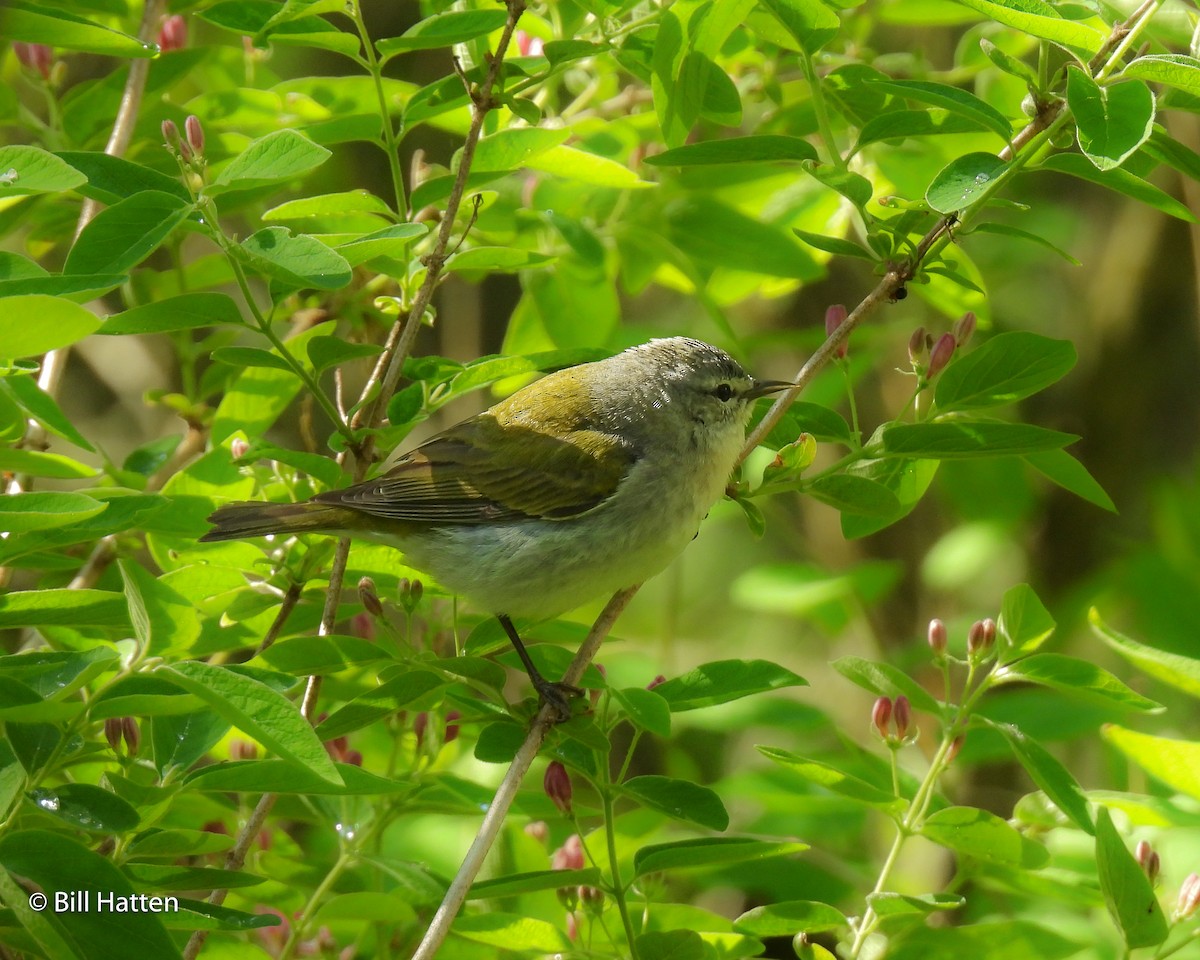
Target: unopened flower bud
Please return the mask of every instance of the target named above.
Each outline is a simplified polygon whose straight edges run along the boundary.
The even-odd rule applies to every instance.
[[[983,622],[983,636],[985,649],[990,649],[995,643],[997,636],[997,625],[995,620],[991,618],[986,618]]]
[[[161,52],[165,53],[182,49],[187,46],[188,32],[186,17],[176,14],[168,17],[164,20],[158,35],[158,44]]]
[[[414,718],[413,725],[413,730],[419,745],[423,740],[428,724],[428,713],[424,711],[420,711]]]
[[[358,581],[358,592],[360,601],[367,612],[375,617],[381,617],[383,613],[382,605],[376,590],[375,584],[372,578],[365,576]]]
[[[1139,865],[1152,884],[1156,881],[1160,871],[1161,863],[1159,856],[1148,841],[1142,839],[1137,845],[1135,851],[1135,857]]]
[[[893,718],[898,739],[904,740],[907,736],[911,718],[911,707],[908,697],[901,695],[895,699],[893,707]]]
[[[978,620],[971,625],[968,632],[967,645],[968,655],[974,657],[984,655],[989,650],[995,639],[994,621],[989,637],[988,621]]]
[[[185,130],[188,143],[198,156],[204,156],[205,138],[203,128],[200,119],[195,115],[190,115],[186,118],[185,125]]]
[[[104,722],[104,731],[105,737],[110,747],[113,751],[117,750],[122,738],[122,722],[121,718],[115,717],[109,717]]]
[[[525,825],[524,830],[525,834],[537,841],[544,844],[549,836],[549,829],[545,821],[534,821]]]
[[[586,863],[581,839],[578,834],[572,834],[561,847],[554,851],[551,860],[551,869],[558,870],[575,870],[582,869]]]
[[[976,316],[974,312],[968,311],[953,325],[953,332],[957,347],[962,349],[969,342],[975,331],[976,327]]]
[[[235,437],[230,444],[230,451],[233,459],[242,459],[247,455],[250,449],[250,444],[244,439],[240,437]],[[164,129],[166,124],[171,121],[164,121]],[[176,130],[176,137],[179,135]]]
[[[657,674],[654,678],[646,687],[647,690],[652,690],[666,682],[666,677],[661,674]]]
[[[126,743],[127,751],[130,756],[134,756],[139,752],[141,736],[139,727],[136,721],[133,717],[123,717],[121,723],[122,735]]]
[[[344,763],[361,768],[363,763],[363,755],[358,750],[352,749],[345,752],[343,759]]]
[[[461,718],[461,713],[456,710],[451,710],[447,712],[445,719],[446,723],[443,741],[446,745],[457,739],[459,732],[459,726],[457,722]]]
[[[257,758],[257,749],[256,745],[247,741],[239,739],[235,739],[230,742],[229,749],[230,758],[235,761],[240,760],[253,760]]]
[[[926,332],[924,327],[918,327],[911,335],[908,344],[908,354],[911,364],[915,367],[924,367],[928,361],[929,351]]]
[[[889,727],[893,710],[893,703],[890,698],[882,696],[875,701],[872,711],[871,722],[881,738],[887,740],[890,735]]]
[[[406,613],[411,614],[419,603],[423,595],[423,585],[421,580],[415,579],[401,578],[398,584],[398,590],[399,602]]]
[[[1191,917],[1200,906],[1200,876],[1193,871],[1183,882],[1180,888],[1176,911],[1176,916],[1182,920]]]
[[[946,753],[945,763],[947,766],[953,763],[960,751],[965,741],[965,735],[961,734],[952,741]]]
[[[547,766],[543,783],[544,791],[562,813],[570,815],[573,790],[570,777],[563,764],[555,759]]]
[[[948,642],[947,630],[943,621],[934,617],[929,623],[928,630],[928,644],[937,659],[944,657]]]
[[[45,80],[49,79],[53,63],[53,53],[51,48],[44,44],[17,42],[12,45],[19,62],[27,69],[38,74]]]
[[[946,366],[950,362],[956,347],[956,340],[953,334],[947,332],[939,338],[931,349],[927,375],[930,380],[936,377]]]
[[[180,134],[177,126],[173,120],[167,119],[162,121],[161,130],[164,142],[168,149],[174,151],[179,148],[180,140]]]
[[[825,329],[827,337],[831,337],[846,319],[848,315],[847,308],[839,303],[828,307],[825,316]],[[835,352],[836,358],[841,359],[847,357],[848,345],[844,339]]]
[[[584,909],[593,914],[599,914],[603,906],[604,900],[604,892],[598,888],[590,886],[580,886],[578,890],[579,899]]]
[[[351,635],[356,636],[369,641],[373,641],[376,636],[376,631],[374,619],[371,615],[365,612],[361,612],[351,617]]]

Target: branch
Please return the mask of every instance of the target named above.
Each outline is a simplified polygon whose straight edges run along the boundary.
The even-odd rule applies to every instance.
[[[506,818],[511,805],[555,718],[555,708],[545,704],[540,711],[528,735],[515,756],[488,809],[480,828],[412,960],[432,960],[445,939]],[[636,585],[615,593],[592,627],[563,678],[568,685],[577,683],[617,619],[640,587]]]

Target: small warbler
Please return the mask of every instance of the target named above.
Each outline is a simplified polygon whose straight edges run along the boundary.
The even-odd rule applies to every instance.
[[[792,386],[788,382],[754,380],[727,353],[697,340],[679,337],[651,341],[604,360],[563,369],[543,377],[480,414],[455,425],[406,454],[387,473],[348,488],[328,491],[301,503],[231,503],[213,512],[204,541],[314,532],[353,535],[397,546],[410,564],[433,575],[439,583],[495,614],[513,643],[538,694],[566,717],[574,687],[545,680],[532,662],[510,618],[549,619],[597,596],[638,584],[661,571],[697,533],[700,522],[722,494],[739,455],[754,399]]]

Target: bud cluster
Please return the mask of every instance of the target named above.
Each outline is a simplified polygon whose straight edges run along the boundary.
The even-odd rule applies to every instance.
[[[104,731],[106,740],[113,751],[117,752],[122,741],[125,743],[127,755],[131,757],[138,755],[141,740],[140,729],[135,719],[128,717],[109,717],[104,722]]]
[[[911,335],[907,347],[910,363],[915,373],[926,382],[931,381],[941,373],[953,357],[956,350],[964,348],[972,337],[977,325],[977,320],[974,312],[967,312],[955,322],[951,332],[945,333],[936,339],[922,327],[918,327]]]
[[[968,658],[974,662],[982,661],[990,656],[995,644],[997,633],[997,624],[992,618],[974,621],[968,632],[967,643]]]
[[[166,148],[183,164],[197,174],[201,172],[206,164],[205,155],[205,133],[200,119],[195,115],[189,115],[184,122],[184,132],[182,136],[176,123],[170,119],[162,121],[161,130]]]
[[[871,722],[878,735],[891,746],[902,745],[913,742],[916,738],[917,730],[911,725],[912,713],[910,701],[906,696],[900,695],[893,700],[885,696],[878,697],[872,708]],[[912,735],[910,739],[910,728]]]

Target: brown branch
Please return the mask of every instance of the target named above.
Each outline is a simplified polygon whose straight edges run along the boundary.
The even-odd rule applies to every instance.
[[[523,780],[556,718],[556,709],[547,705],[542,707],[530,731],[511,763],[488,808],[479,830],[412,959],[417,960],[432,960],[445,938],[506,819],[509,810]],[[563,678],[567,684],[577,684],[617,619],[640,587],[636,585],[614,594],[592,627]]]

